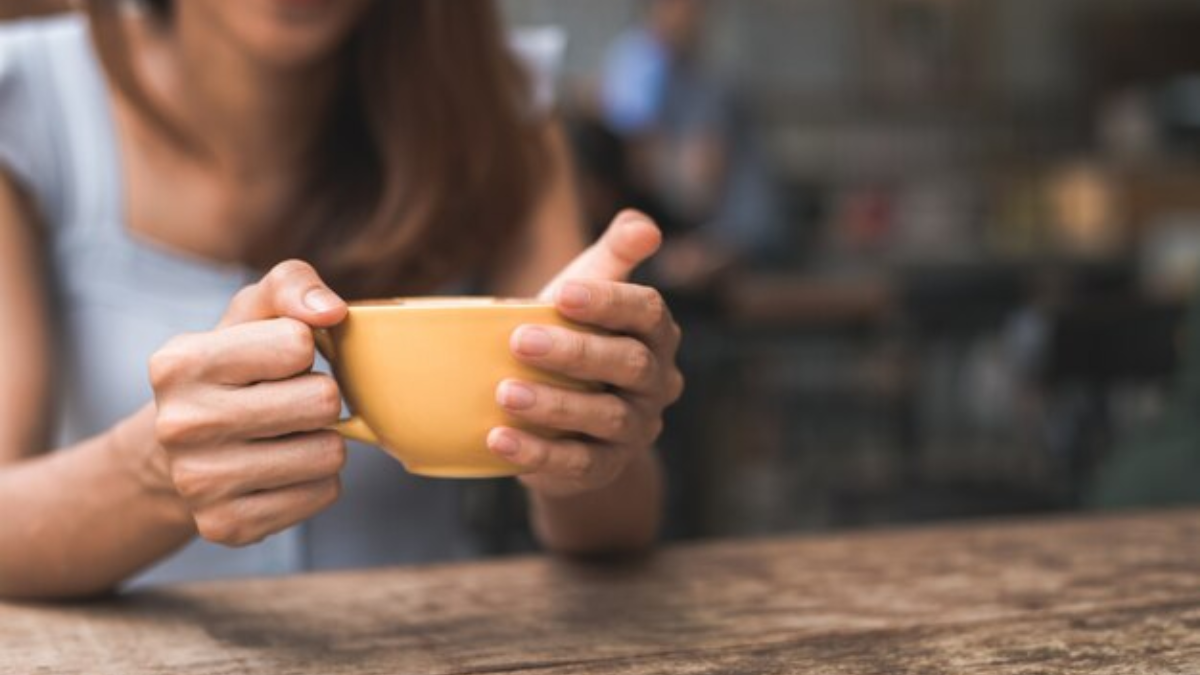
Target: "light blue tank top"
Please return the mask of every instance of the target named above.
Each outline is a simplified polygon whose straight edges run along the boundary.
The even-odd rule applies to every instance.
[[[30,193],[39,209],[47,240],[46,277],[54,298],[56,376],[55,447],[64,447],[106,430],[151,400],[146,364],[150,355],[176,333],[209,330],[219,319],[232,295],[259,274],[243,267],[215,264],[169,251],[131,234],[125,227],[119,151],[106,83],[82,16],[70,16],[0,25],[0,167]],[[318,517],[248,548],[232,549],[197,540],[135,579],[134,585],[231,576],[283,574],[302,570],[448,560],[477,555],[476,538],[463,519],[463,484],[409,477],[394,460],[375,449],[359,446],[350,449],[342,500]]]

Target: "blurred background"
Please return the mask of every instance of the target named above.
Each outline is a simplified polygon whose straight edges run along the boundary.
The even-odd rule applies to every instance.
[[[1200,261],[1200,5],[1185,0],[503,0],[514,26],[555,26],[540,37],[564,48],[558,100],[572,131],[590,219],[603,224],[620,204],[636,203],[660,218],[670,232],[668,248],[647,277],[668,291],[686,329],[684,365],[690,392],[673,414],[663,444],[672,472],[671,534],[682,537],[810,530],[951,518],[1188,501],[1200,491],[1200,396],[1189,396],[1187,310]]]
[[[569,131],[588,220],[598,228],[625,204],[650,211],[668,229],[668,246],[643,279],[665,289],[688,336],[681,359],[690,384],[686,398],[671,413],[662,445],[671,473],[669,537],[729,536],[1101,507],[1177,503],[1200,498],[1200,351],[1187,320],[1200,262],[1200,5],[1187,0],[500,0],[503,11],[537,66],[555,75],[554,99]],[[498,484],[474,488],[466,499],[497,552],[527,547],[515,491]],[[46,0],[1,0],[0,17],[47,10],[66,3]]]

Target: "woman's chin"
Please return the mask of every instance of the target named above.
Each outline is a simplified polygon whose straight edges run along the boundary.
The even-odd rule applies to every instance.
[[[244,48],[265,63],[280,67],[302,67],[324,60],[340,46],[361,19],[369,4],[369,0],[258,0],[258,11],[226,16],[226,22],[235,38],[242,42]]]

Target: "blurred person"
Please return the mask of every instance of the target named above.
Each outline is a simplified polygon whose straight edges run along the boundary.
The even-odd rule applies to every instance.
[[[495,295],[549,298],[567,318],[604,329],[604,336],[526,325],[512,335],[514,357],[533,366],[608,385],[602,392],[577,392],[511,380],[497,386],[497,403],[519,419],[568,432],[555,441],[503,426],[490,431],[489,449],[531,471],[522,477],[536,534],[553,551],[582,554],[647,548],[655,537],[661,502],[660,464],[652,448],[666,407],[682,390],[674,362],[680,333],[656,290],[624,281],[661,243],[657,226],[636,212],[621,213],[596,243],[585,249],[560,128],[530,100],[531,84],[505,44],[496,11],[489,0],[143,0],[132,13],[122,0],[89,0],[85,13],[0,26],[0,314],[0,515],[0,597],[75,597],[105,592],[132,578],[137,583],[463,557],[472,551],[457,510],[455,482],[414,479],[382,452],[348,452],[341,438],[329,430],[341,408],[336,381],[314,369],[313,329],[337,325],[347,313],[345,298],[425,294],[477,287]]]
[[[624,208],[632,206],[649,216],[665,231],[677,231],[671,215],[654,196],[643,192],[630,174],[629,145],[604,122],[588,112],[576,110],[566,114],[565,125],[573,160],[583,216],[594,236],[604,231],[614,216]]]
[[[658,202],[673,228],[669,228],[667,242],[652,268],[663,283],[681,289],[700,289],[713,281],[718,274],[740,260],[759,261],[779,256],[783,222],[779,196],[750,131],[750,126],[724,85],[704,65],[702,50],[706,7],[706,0],[647,0],[643,23],[620,35],[609,48],[600,85],[600,107],[605,122],[630,145],[631,180],[645,195]]]

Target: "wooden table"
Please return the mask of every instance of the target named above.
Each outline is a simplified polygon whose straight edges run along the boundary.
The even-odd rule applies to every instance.
[[[563,563],[545,558],[192,585],[75,606],[0,605],[0,674],[291,673],[353,674],[435,673],[808,673],[917,674],[1200,673],[1200,510],[1135,515],[954,526],[794,539],[725,542],[673,548],[644,561],[605,566]]]

